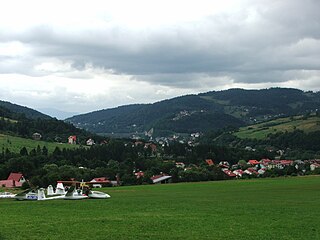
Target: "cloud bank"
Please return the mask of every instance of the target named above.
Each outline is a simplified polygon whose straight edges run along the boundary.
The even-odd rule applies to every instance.
[[[0,98],[37,108],[52,107],[67,111],[83,112],[130,103],[151,102],[183,94],[238,87],[249,88],[262,88],[276,86],[295,87],[307,90],[320,91],[320,2],[316,0],[247,1],[187,1],[133,1],[95,1],[87,2],[75,1],[47,3],[43,1],[29,1],[25,3],[11,1],[3,6],[0,11]]]

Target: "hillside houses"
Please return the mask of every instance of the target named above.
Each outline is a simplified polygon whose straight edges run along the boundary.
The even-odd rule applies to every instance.
[[[269,174],[279,174],[286,175],[295,174],[300,171],[302,175],[307,171],[314,171],[320,168],[320,160],[310,160],[306,161],[296,160],[279,160],[261,159],[260,161],[253,159],[247,161],[245,165],[241,164],[235,164],[231,166],[228,161],[222,161],[217,164],[214,164],[214,160],[210,159],[207,159],[203,161],[207,167],[214,167],[215,169],[219,169],[223,173],[224,179],[240,178],[247,177],[266,177],[271,175]],[[176,166],[185,170],[183,171],[188,171],[196,169],[200,171],[201,167],[193,164],[192,165],[187,165],[181,162],[176,162]]]

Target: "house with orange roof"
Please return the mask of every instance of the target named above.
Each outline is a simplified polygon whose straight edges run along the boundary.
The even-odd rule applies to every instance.
[[[260,162],[256,160],[249,160],[248,163],[249,164],[253,166],[260,164]]]
[[[206,159],[206,163],[210,166],[214,165],[214,161],[211,159]]]

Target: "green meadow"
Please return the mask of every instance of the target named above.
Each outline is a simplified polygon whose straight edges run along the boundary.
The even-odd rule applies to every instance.
[[[171,184],[163,185],[150,185],[108,188],[102,189],[112,196],[109,200],[92,200],[70,201],[64,200],[42,201],[18,201],[10,199],[0,200],[0,239],[110,239],[289,239],[320,239],[320,177],[312,176],[308,177],[299,177],[211,182]]]
[[[280,118],[266,122],[248,126],[246,127],[241,127],[238,132],[234,132],[236,136],[243,139],[247,138],[256,139],[265,139],[270,134],[274,134],[280,132],[291,132],[295,130],[301,130],[307,133],[315,131],[320,131],[320,118],[316,116],[310,117],[304,120],[303,116],[296,116],[289,118]]]
[[[18,137],[8,135],[0,134],[0,147],[5,150],[7,148],[12,152],[19,153],[22,148],[25,147],[29,151],[33,150],[31,149],[36,149],[38,145],[42,148],[44,145],[48,150],[49,152],[53,152],[56,147],[59,147],[60,149],[67,148],[77,148],[80,146],[78,145],[73,145],[64,143],[64,144],[52,142],[38,141],[35,140]]]

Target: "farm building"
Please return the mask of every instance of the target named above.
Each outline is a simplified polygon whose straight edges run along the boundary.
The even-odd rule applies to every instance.
[[[14,188],[15,187],[21,187],[24,182],[26,182],[26,181],[22,173],[10,173],[10,174],[7,180],[0,180],[0,187]]]

